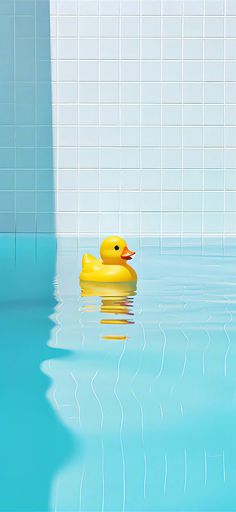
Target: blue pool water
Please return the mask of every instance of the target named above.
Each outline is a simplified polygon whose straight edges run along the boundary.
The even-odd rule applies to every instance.
[[[98,240],[55,240],[49,237],[2,237],[0,239],[1,253],[1,351],[0,364],[1,368],[0,481],[0,510],[73,512],[80,511],[236,511],[236,352],[235,323],[236,301],[235,265],[236,247],[230,241],[223,245],[215,240],[205,241],[203,248],[193,240],[182,245],[170,239],[161,245],[145,240],[128,240],[130,248],[138,252],[134,264],[139,276],[137,290],[121,286],[80,288],[78,279],[81,256],[87,249],[98,255]]]

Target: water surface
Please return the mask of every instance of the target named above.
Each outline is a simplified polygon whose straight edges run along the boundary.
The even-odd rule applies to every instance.
[[[104,287],[92,286],[80,288],[78,278],[82,253],[88,249],[88,241],[66,241],[59,242],[56,285],[56,295],[59,302],[54,319],[57,325],[49,344],[74,351],[70,358],[53,361],[47,369],[53,381],[50,397],[51,403],[66,426],[77,438],[82,448],[78,455],[59,471],[52,489],[52,507],[59,511],[180,511],[236,511],[235,473],[236,469],[236,445],[234,438],[236,423],[236,390],[235,303],[235,247],[210,241],[202,248],[192,241],[185,247],[176,246],[174,240],[163,246],[145,246],[145,241],[131,240],[128,244],[138,253],[134,264],[139,276],[137,290],[115,285]],[[89,241],[91,252],[98,254],[98,241]]]

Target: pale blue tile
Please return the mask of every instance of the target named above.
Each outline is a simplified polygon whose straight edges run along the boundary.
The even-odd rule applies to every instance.
[[[120,33],[122,38],[123,37],[131,37],[135,38],[139,37],[140,33],[139,19],[137,16],[131,17],[133,16],[126,17],[128,16],[125,16],[121,18]],[[143,32],[145,31],[145,27],[143,25]]]
[[[161,13],[161,1],[163,0],[144,0],[146,1],[142,2],[142,13],[145,15],[160,15]]]
[[[182,84],[180,83],[166,83],[162,84],[162,102],[165,103],[181,103],[182,99]]]
[[[143,104],[148,103],[158,103],[160,102],[161,94],[161,88],[160,83],[154,83],[156,84],[150,83],[142,83],[141,86],[141,99]],[[146,107],[142,106],[142,110]]]
[[[164,15],[162,23],[162,37],[181,37],[182,29],[182,20],[180,16],[175,16],[173,17],[169,16],[165,17]]]
[[[229,190],[236,190],[236,170],[234,169],[227,169],[223,172],[225,172],[225,179],[226,189]]]
[[[161,195],[159,191],[151,192],[149,192],[143,191],[140,200],[140,206],[142,211],[158,211],[160,210],[161,202]]]
[[[180,39],[165,39],[165,37],[162,41],[162,51],[163,59],[172,60],[177,59],[181,59],[182,53],[182,43]]]
[[[162,190],[171,191],[180,191],[182,187],[182,175],[183,171],[180,169],[167,169],[162,172],[162,182],[160,187]]]
[[[224,63],[221,61],[207,61],[207,59],[204,63],[204,77],[206,81],[214,82],[215,81],[223,81],[224,79]]]
[[[203,153],[202,148],[190,148],[192,149],[187,148],[183,148],[183,168],[188,169],[201,169],[201,168],[203,164]]]
[[[202,105],[183,105],[183,124],[186,125],[202,125],[203,121],[203,110]]]
[[[225,63],[225,75],[226,81],[231,81],[235,82],[236,80],[236,61],[229,61]]]
[[[140,87],[138,83],[121,83],[120,86],[120,92],[121,102],[124,103],[139,103],[140,97]],[[117,87],[117,102],[119,97],[119,93],[118,86]],[[144,83],[143,86],[144,88]]]
[[[224,123],[224,106],[222,105],[204,105],[204,121],[205,125],[223,125]]]
[[[184,169],[183,174],[183,184],[184,190],[193,190],[191,191],[197,190],[201,190],[203,183],[203,173],[202,169]]]
[[[111,171],[111,179],[116,182],[118,178],[119,180],[119,184],[116,189],[127,190],[140,190],[140,186],[141,186],[141,190],[144,189],[151,189],[155,188],[155,186],[151,187],[148,182],[147,175],[145,178],[145,173],[149,171],[145,170],[144,171],[138,170],[131,170],[127,172],[126,170],[122,170],[120,174],[121,175],[114,178],[114,172]],[[143,180],[142,176],[144,176]],[[156,170],[155,173],[156,175]]]
[[[184,0],[183,4],[184,14],[187,15],[202,15],[203,13],[203,1],[205,0],[193,0],[195,1],[188,0]]]
[[[224,57],[224,40],[222,39],[212,39],[208,38],[210,39],[205,39],[204,44],[204,53],[205,59],[212,59],[216,60],[223,59]]]
[[[126,169],[134,169],[139,167],[140,159],[140,155],[139,148],[122,148],[121,153],[121,158],[120,160],[121,164],[121,168]],[[119,159],[117,163],[119,167]],[[114,164],[114,159],[113,161],[113,166]]]
[[[204,215],[204,219],[203,228],[205,233],[214,234],[222,233],[224,228],[224,219],[222,214],[214,212],[215,213],[207,212]]]
[[[117,233],[119,229],[119,216],[118,212],[113,212],[111,216],[110,212],[106,213],[101,213],[99,217],[100,219],[100,231],[106,236],[110,235],[112,233]]]
[[[209,126],[205,126],[204,130],[203,141],[204,146],[209,147],[222,147],[224,142],[224,128],[222,127]]]
[[[226,22],[226,37],[235,37],[236,29],[236,21],[235,17],[229,16],[227,16],[226,19],[225,24]]]
[[[236,88],[234,83],[226,83],[225,88],[226,102],[229,103],[236,103]]]
[[[121,232],[125,234],[138,234],[140,231],[140,220],[139,215],[135,214],[137,213],[128,212],[122,213],[122,211],[119,215]]]
[[[221,169],[216,169],[218,170],[212,169],[206,169],[204,173],[204,189],[209,191],[212,190],[223,190],[224,188],[224,171]]]
[[[160,234],[161,216],[159,212],[150,213],[146,212],[142,212],[141,215],[140,223],[141,232],[145,235],[149,235],[147,234],[153,235],[151,236]]]
[[[99,197],[99,210],[103,212],[118,212],[120,204],[120,195],[118,191],[114,191],[108,190],[110,191],[102,191],[104,190],[100,191],[98,195]]]
[[[220,169],[223,167],[224,163],[224,153],[223,149],[213,148],[205,148],[204,151],[204,165],[206,169]]]
[[[121,150],[118,148],[102,148],[100,152],[100,159],[101,167],[105,169],[110,169],[112,168],[117,169],[120,167],[121,159]],[[95,164],[95,160],[94,162],[93,167],[98,167],[98,159],[96,165]],[[85,154],[85,164],[87,159]],[[98,152],[97,155],[98,157]]]
[[[206,16],[205,21],[205,37],[223,37],[224,35],[224,19],[222,16],[216,17],[218,16]]]
[[[120,42],[121,48],[120,47],[121,54],[121,59],[139,59],[140,53],[140,42],[138,38],[134,39],[124,38],[125,39],[121,39],[121,44]],[[148,52],[149,58],[157,58],[152,56],[154,52],[151,51],[152,47],[148,46]],[[142,57],[145,58],[144,44],[145,40],[143,40],[142,45]],[[109,46],[106,40],[105,42],[106,46]]]
[[[142,167],[148,169],[159,169],[160,167],[161,158],[160,149],[158,148],[141,148],[141,157]],[[139,158],[138,160],[138,165],[139,163]]]
[[[215,104],[224,102],[224,84],[218,83],[210,82],[204,84],[204,95],[205,103],[213,103]],[[227,85],[229,84],[226,84],[226,96],[227,94]]]
[[[113,2],[110,2],[106,0],[100,0],[99,4],[100,10],[100,14],[103,15],[118,15],[119,13],[119,1],[117,0],[113,0]]]
[[[198,38],[196,39],[192,39],[188,38],[190,39],[183,39],[183,53],[184,59],[193,59],[191,60],[198,59],[202,59],[203,57],[203,39]]]
[[[118,61],[109,61],[103,60],[105,61],[100,61],[100,80],[103,81],[114,82],[118,80],[119,74],[119,68]],[[98,75],[96,75],[96,79],[98,79]],[[96,69],[98,72],[98,67]],[[97,62],[96,65],[97,67]]]
[[[101,190],[110,190],[115,189],[119,192],[119,189],[124,187],[121,187],[121,172],[114,172],[114,169],[108,170],[109,169],[100,171],[99,183],[97,179],[96,182],[99,186]],[[134,173],[127,172],[129,173],[125,173],[129,180],[130,176],[131,173],[131,175]],[[86,188],[91,188],[91,183],[90,185]]]
[[[142,19],[142,37],[159,37],[161,33],[161,21],[159,17],[152,17],[144,16]],[[144,1],[143,4],[145,3]]]
[[[99,203],[99,199],[97,191],[90,191],[89,193],[86,191],[79,191],[78,196],[78,207],[80,212],[84,211],[85,212],[89,212],[98,211]]]
[[[163,127],[162,130],[162,143],[163,147],[180,147],[182,142],[182,132],[180,128],[181,127]]]
[[[184,103],[202,103],[203,93],[203,88],[201,83],[183,83],[183,97]]]
[[[204,191],[204,192],[203,196],[204,200],[203,206],[205,211],[219,212],[224,210],[224,192],[222,191]]]
[[[168,211],[181,211],[182,202],[181,199],[181,195],[179,192],[173,191],[164,191],[162,194],[162,207],[163,211],[167,212]]]
[[[206,0],[205,3],[205,14],[208,15],[223,15],[224,13],[225,8],[225,4],[224,0]]]
[[[100,25],[100,33],[102,37],[118,37],[119,33],[119,21],[118,17],[110,17],[101,16]],[[97,34],[96,35],[98,34],[98,19],[96,29]]]
[[[225,58],[228,59],[234,59],[236,54],[236,39],[230,38],[229,38],[225,40]]]
[[[95,17],[89,16],[85,16],[83,17],[79,17],[78,20],[78,32],[81,38],[82,36],[86,37],[95,37],[99,35],[99,21],[98,17],[94,16]],[[105,18],[101,19],[101,30],[103,33],[104,29],[104,19]]]
[[[226,206],[226,210],[230,212],[236,212],[236,191],[227,191],[225,195]]]
[[[99,183],[99,173],[97,169],[95,170],[80,170],[78,174],[78,186],[79,190],[87,189],[89,190],[94,189],[98,189]],[[104,173],[105,172],[102,172],[100,180],[101,180]]]
[[[120,113],[121,121],[122,125],[139,125],[139,121],[141,116],[140,107],[137,105],[124,105],[120,106]]]
[[[202,192],[198,191],[184,191],[183,194],[183,210],[185,211],[194,212],[194,211],[198,212],[202,211]]]
[[[225,216],[225,225],[224,223],[225,232],[228,234],[233,234],[231,235],[235,236],[236,216],[236,213],[226,213]]]
[[[236,147],[236,127],[235,127],[229,126],[231,127],[225,127],[224,132],[224,145],[227,147]]]
[[[142,81],[146,82],[151,81],[160,81],[161,73],[161,65],[159,61],[153,62],[146,61],[142,61],[141,68],[141,77]]]
[[[226,11],[227,15],[236,15],[236,5],[234,0],[227,0],[226,7]]]
[[[175,234],[180,233],[181,229],[181,214],[179,213],[173,213],[169,212],[171,213],[164,213],[161,215],[162,223],[162,233],[167,234]]]
[[[184,17],[184,23],[183,21],[184,29],[184,37],[202,37],[203,33],[203,21],[202,17],[192,16],[187,16],[189,17]],[[188,3],[194,5],[195,2],[190,2]]]
[[[182,152],[180,148],[163,148],[162,153],[162,167],[165,169],[177,169],[182,167]]]
[[[161,173],[160,169],[154,169],[150,170],[146,169],[141,171],[141,189],[144,190],[160,190],[161,188]],[[135,174],[138,178],[139,176],[140,175],[135,172]],[[139,180],[137,184],[138,186],[139,184]]]
[[[161,57],[161,39],[154,38],[150,39],[146,38],[141,40],[141,58],[144,59],[160,59]],[[140,42],[139,39],[135,39],[137,40],[130,40],[130,44],[131,42],[132,44],[133,49],[135,44],[135,55],[137,55],[133,58],[139,58],[139,54],[138,47],[140,46]],[[164,55],[164,47],[163,49],[163,57]],[[164,45],[164,39],[162,44]],[[133,53],[134,55],[134,50]]]
[[[162,108],[162,124],[165,125],[170,125],[179,126],[181,125],[182,115],[182,109],[180,105],[163,105]]]
[[[182,65],[180,61],[176,61],[172,60],[174,61],[163,61],[162,68],[162,80],[165,81],[171,81],[176,82],[181,81],[182,77]]]
[[[164,2],[162,7],[163,11],[163,15],[181,15],[183,11],[183,4],[182,0],[168,0],[168,2]]]
[[[125,211],[129,212],[136,211],[136,212],[140,210],[140,200],[141,198],[138,192],[128,191],[123,191],[120,197],[120,207],[121,211]]]
[[[80,79],[83,83],[83,81],[88,82],[86,81],[96,82],[98,81],[99,71],[98,62],[96,61],[80,61],[79,64],[79,69]]]
[[[156,127],[152,126],[153,127],[142,127],[141,130],[141,144],[143,147],[154,146],[152,147],[159,146],[160,146],[161,140],[161,131],[160,127]],[[139,142],[139,138],[137,137],[138,142]]]
[[[202,231],[202,215],[201,213],[197,213],[185,212],[183,216],[183,221],[182,219],[183,227],[183,233],[186,234],[200,234]]]
[[[195,127],[191,126],[189,127],[183,127],[183,146],[187,146],[192,147],[202,146],[203,140],[203,131],[202,127],[196,126]]]
[[[193,81],[200,82],[201,82],[203,78],[203,67],[202,62],[194,61],[185,61],[183,64],[183,80],[189,82],[187,81],[195,82]]]

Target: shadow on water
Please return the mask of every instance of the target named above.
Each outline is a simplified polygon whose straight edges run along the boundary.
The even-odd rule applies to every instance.
[[[15,238],[10,235],[0,235],[0,271],[1,275],[0,306],[1,339],[0,346],[0,409],[1,413],[0,428],[0,511],[37,511],[44,512],[50,510],[50,498],[52,481],[55,474],[72,453],[73,443],[71,436],[59,421],[46,397],[46,392],[50,385],[50,379],[39,369],[44,360],[67,355],[66,351],[51,348],[47,346],[53,324],[49,317],[53,313],[56,302],[54,295],[53,283],[55,272],[55,240],[51,237],[40,236],[36,250],[35,239],[29,235]]]

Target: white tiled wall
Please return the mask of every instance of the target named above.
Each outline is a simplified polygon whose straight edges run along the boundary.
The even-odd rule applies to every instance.
[[[51,0],[51,32],[55,183],[56,189],[57,230],[59,234],[90,235],[117,233],[132,235],[177,235],[234,234],[236,225],[236,0]]]

